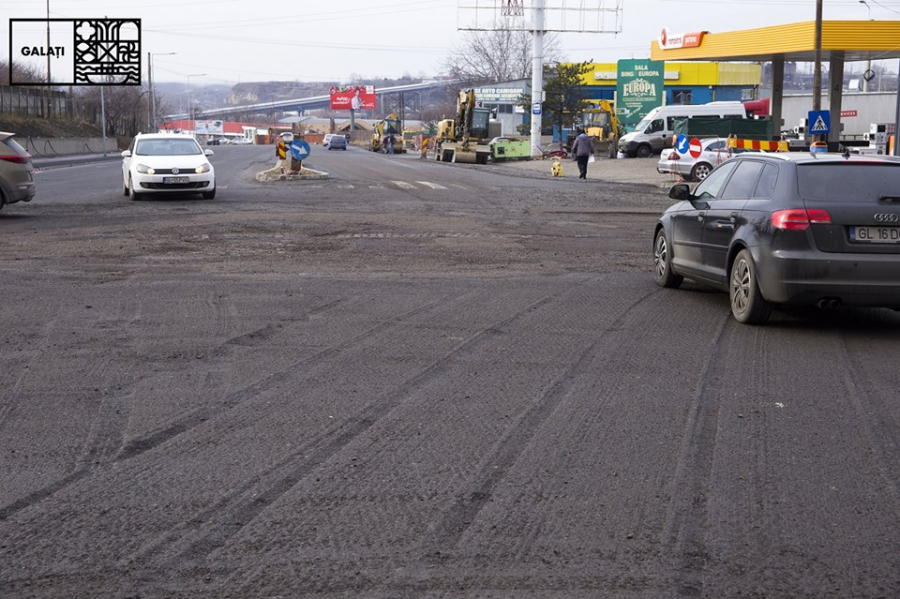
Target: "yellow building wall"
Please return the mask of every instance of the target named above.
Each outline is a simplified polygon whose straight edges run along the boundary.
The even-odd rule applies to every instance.
[[[758,64],[711,62],[667,62],[665,66],[666,79],[665,86],[732,86],[743,85],[754,86],[760,83],[762,66]],[[616,86],[617,63],[592,63],[592,70],[581,76],[583,85]],[[594,76],[598,73],[603,76],[599,79]],[[677,74],[676,78],[673,73]]]

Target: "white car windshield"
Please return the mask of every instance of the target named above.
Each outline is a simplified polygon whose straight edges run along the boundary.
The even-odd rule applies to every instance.
[[[200,147],[191,139],[150,139],[146,140],[138,140],[134,154],[148,156],[172,156],[197,155],[202,153]]]

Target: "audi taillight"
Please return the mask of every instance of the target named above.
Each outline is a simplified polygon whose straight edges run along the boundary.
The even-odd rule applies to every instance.
[[[831,224],[831,218],[827,211],[820,209],[789,209],[773,212],[771,220],[773,226],[778,229],[804,231],[812,224]]]
[[[11,155],[0,155],[0,160],[9,162],[17,164],[27,164],[29,160],[29,156]]]

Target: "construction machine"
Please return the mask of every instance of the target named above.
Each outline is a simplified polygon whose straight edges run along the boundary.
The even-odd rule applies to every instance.
[[[595,154],[606,154],[610,157],[614,157],[617,149],[618,136],[625,133],[616,117],[614,102],[607,100],[594,100],[590,103],[593,107],[584,109],[581,114],[581,125],[587,135],[593,139]],[[571,148],[576,136],[569,136],[567,143],[567,150],[571,152]]]
[[[500,135],[500,122],[491,121],[491,110],[477,106],[474,89],[458,92],[456,118],[441,121],[438,126],[438,149],[436,154],[437,160],[448,162],[486,164],[491,154],[488,141]]]
[[[394,153],[403,153],[403,139],[402,122],[396,112],[394,112],[375,124],[373,131],[371,150],[375,152],[389,153],[387,141],[392,134],[393,136]]]

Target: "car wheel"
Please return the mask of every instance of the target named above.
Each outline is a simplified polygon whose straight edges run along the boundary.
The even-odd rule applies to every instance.
[[[132,201],[138,201],[143,198],[143,194],[138,192],[135,190],[133,181],[131,177],[129,177],[129,196]]]
[[[695,164],[691,171],[691,176],[693,180],[697,181],[701,181],[706,178],[713,169],[713,168],[710,164],[703,162]]]
[[[671,251],[667,236],[664,228],[660,228],[654,241],[654,278],[657,285],[667,288],[676,288],[680,286],[683,281],[683,277],[673,272],[671,262]]]
[[[216,188],[214,188],[210,191],[206,192],[202,192],[201,196],[202,194],[203,199],[211,200],[215,198],[216,194]]]
[[[646,145],[640,145],[637,150],[637,157],[642,158],[646,158],[650,157],[652,153],[650,147]]]
[[[729,289],[732,313],[735,319],[744,324],[762,324],[769,318],[772,309],[770,304],[763,297],[759,289],[756,268],[749,251],[745,249],[738,253],[732,264]]]
[[[128,196],[130,192],[129,190],[129,186],[127,181],[123,179],[123,194],[124,196]]]

